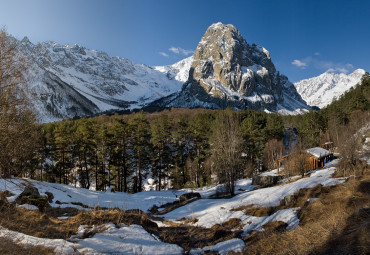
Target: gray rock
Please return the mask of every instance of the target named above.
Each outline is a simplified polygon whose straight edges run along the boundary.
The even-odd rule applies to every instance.
[[[288,195],[284,197],[283,201],[284,205],[288,205],[296,200],[296,199],[295,195]]]
[[[252,185],[257,185],[265,187],[266,186],[271,186],[278,183],[278,181],[282,180],[284,177],[280,175],[276,175],[278,176],[256,176],[252,178]]]
[[[24,190],[19,196],[20,197],[35,197],[33,198],[41,197],[39,192],[37,188],[30,185],[29,185],[27,186],[26,186]]]
[[[201,195],[199,193],[195,192],[190,192],[192,193],[186,193],[180,196],[180,202],[182,202],[190,199],[197,198],[201,198]]]

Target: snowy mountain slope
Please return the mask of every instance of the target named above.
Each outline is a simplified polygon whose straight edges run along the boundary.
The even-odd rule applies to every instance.
[[[127,109],[140,108],[152,101],[168,95],[179,90],[186,79],[192,61],[191,57],[177,63],[172,66],[156,67],[151,67],[134,63],[129,60],[117,57],[110,57],[106,53],[94,50],[90,50],[77,45],[60,45],[51,41],[33,44],[25,37],[19,44],[22,52],[28,60],[30,67],[27,77],[31,92],[30,99],[34,104],[34,108],[37,112],[41,122],[46,122],[68,118],[93,114],[113,109]]]
[[[184,85],[181,91],[177,93],[160,100],[153,102],[150,106],[169,107],[184,107],[193,108],[197,107],[216,108],[224,108],[229,106],[234,108],[243,109],[248,108],[258,110],[266,110],[272,112],[280,110],[293,111],[300,109],[309,109],[307,105],[302,99],[291,82],[277,71],[271,59],[270,54],[266,49],[261,46],[253,44],[249,45],[236,28],[232,25],[225,25],[219,22],[211,25],[204,34],[195,51],[187,82]]]
[[[294,83],[294,85],[298,92],[307,103],[311,106],[318,106],[319,108],[323,108],[332,102],[334,98],[339,98],[340,96],[360,82],[362,77],[365,73],[365,70],[361,69],[357,69],[352,73],[348,75],[342,73],[338,74],[326,72],[316,77],[311,78],[307,79]]]
[[[106,53],[94,50],[90,50],[78,45],[63,45],[50,41],[34,44],[29,41],[27,37],[19,41],[20,51],[28,60],[30,68],[26,75],[30,89],[29,100],[32,104],[40,122],[49,122],[77,116],[82,116],[98,114],[110,110],[129,110],[148,106],[161,107],[189,107],[223,108],[227,106],[241,109],[248,108],[257,110],[276,111],[288,114],[303,111],[309,108],[286,77],[279,74],[272,63],[269,52],[264,48],[255,44],[249,45],[234,26],[217,23],[211,26],[202,38],[194,55],[172,65],[151,67],[140,64],[136,64],[127,59],[116,57],[110,57]]]
[[[193,61],[193,55],[189,57],[184,59],[172,65],[162,66],[154,66],[153,68],[158,71],[166,74],[169,79],[174,79],[182,82],[186,82],[188,79],[189,75],[189,71]]]

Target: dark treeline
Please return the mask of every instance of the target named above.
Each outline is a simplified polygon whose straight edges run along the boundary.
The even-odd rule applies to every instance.
[[[175,110],[152,114],[137,113],[129,115],[78,119],[46,124],[42,125],[43,135],[43,145],[39,152],[41,161],[37,164],[42,171],[28,173],[34,178],[42,178],[47,181],[69,184],[76,183],[85,188],[90,188],[92,183],[96,183],[96,189],[103,190],[113,186],[115,190],[129,192],[138,192],[143,190],[143,180],[150,176],[155,182],[156,189],[166,188],[199,187],[216,182],[226,183],[229,193],[233,193],[233,183],[236,179],[252,175],[254,171],[262,170],[265,144],[271,140],[281,140],[283,136],[283,125],[282,118],[276,114],[252,111],[234,111],[230,109],[222,111],[174,109]]]

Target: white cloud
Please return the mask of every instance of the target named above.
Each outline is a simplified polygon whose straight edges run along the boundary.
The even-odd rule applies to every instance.
[[[159,52],[159,54],[165,57],[169,57],[169,55],[167,53],[163,52]]]
[[[314,67],[315,67],[320,70],[327,70],[324,72],[346,73],[344,74],[346,74],[354,70],[355,68],[352,64],[348,63],[346,64],[338,62],[326,61],[316,61],[315,59],[314,63]]]
[[[319,56],[321,54],[319,52],[315,52],[314,54],[315,56]]]
[[[326,72],[331,73],[344,73],[346,74],[350,71],[347,69],[342,67],[338,67],[336,68],[330,68],[327,70],[326,71]]]
[[[176,54],[180,54],[186,56],[187,56],[194,53],[194,51],[192,50],[186,50],[180,47],[175,47],[173,46],[168,49],[168,50]]]
[[[292,64],[303,69],[305,69],[307,67],[307,63],[303,61],[296,59],[290,64]]]

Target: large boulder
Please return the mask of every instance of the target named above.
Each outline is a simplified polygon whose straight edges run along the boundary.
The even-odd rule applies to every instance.
[[[285,177],[281,175],[260,175],[252,178],[252,185],[256,185],[264,187],[269,186],[275,185],[276,184]]]
[[[20,197],[40,197],[40,194],[37,188],[30,185],[29,185],[27,186],[26,186],[24,190],[19,196]]]
[[[50,206],[48,202],[48,198],[40,195],[40,194],[37,188],[30,185],[29,185],[27,186],[26,186],[23,192],[17,197],[16,202],[19,204],[28,204],[37,206],[40,211],[43,211]]]

